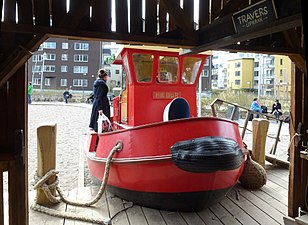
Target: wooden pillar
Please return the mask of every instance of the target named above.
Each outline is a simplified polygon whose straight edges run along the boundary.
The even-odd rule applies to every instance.
[[[37,157],[38,161],[37,170],[38,176],[41,177],[51,170],[54,170],[56,165],[56,124],[47,124],[41,126],[37,128]],[[37,203],[41,205],[48,205],[52,204],[45,195],[45,194],[42,189],[38,189],[37,192]],[[47,180],[47,184],[50,184],[54,182],[56,178],[54,175],[53,177],[51,177]],[[56,192],[55,188],[51,191],[51,192],[54,196]]]
[[[253,144],[252,142],[252,152],[253,160],[255,161],[265,168],[265,146],[268,128],[269,126],[269,121],[265,119],[258,118],[254,118],[252,122]]]
[[[303,206],[304,197],[304,193],[301,184],[303,174],[302,173],[302,161],[300,158],[300,151],[303,150],[300,140],[302,138],[295,137],[291,143],[290,150],[290,167],[288,201],[288,216],[295,218],[294,217],[298,216],[298,207]],[[305,104],[308,104],[304,97],[307,92],[305,90],[305,86],[307,90],[307,79],[301,71],[296,67],[295,73],[291,78],[291,96],[290,129],[290,137],[292,137],[297,133],[303,133],[304,129],[303,128],[303,124],[305,113],[307,114],[307,111],[305,109]]]

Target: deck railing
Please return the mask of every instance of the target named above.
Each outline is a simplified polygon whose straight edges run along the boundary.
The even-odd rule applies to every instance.
[[[228,101],[216,98],[210,105],[211,106],[212,116],[217,117],[218,115],[217,110],[217,106],[219,106],[225,103],[226,104],[232,107],[232,110],[228,119],[233,120],[235,119],[236,113],[241,111],[246,113],[244,124],[243,126],[238,126],[243,129],[242,130],[241,135],[242,139],[244,139],[246,131],[248,131],[252,132],[252,130],[249,130],[247,127],[251,114],[254,115],[259,114],[260,116],[269,120],[274,120],[278,122],[278,129],[275,137],[267,134],[267,138],[271,138],[275,139],[274,145],[273,146],[270,151],[270,155],[271,154],[275,155],[278,143],[280,140],[280,135],[283,122],[284,122],[283,119],[278,119],[273,116],[269,115],[269,114],[257,112],[250,109]]]

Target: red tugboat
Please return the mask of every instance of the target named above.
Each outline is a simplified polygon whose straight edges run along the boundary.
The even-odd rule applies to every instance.
[[[180,55],[178,51],[162,48],[158,50],[143,48],[124,47],[113,63],[122,63],[125,75],[124,87],[120,96],[116,97],[113,101],[114,112],[111,121],[113,130],[102,134],[90,133],[85,148],[90,174],[101,181],[104,175],[106,159],[108,155],[118,141],[122,141],[123,149],[115,154],[112,161],[107,187],[110,192],[124,199],[143,206],[172,211],[199,211],[222,199],[231,188],[235,185],[243,170],[244,164],[246,158],[243,152],[243,143],[239,131],[237,123],[225,119],[213,117],[197,117],[196,88],[207,55],[203,54],[187,55]]]

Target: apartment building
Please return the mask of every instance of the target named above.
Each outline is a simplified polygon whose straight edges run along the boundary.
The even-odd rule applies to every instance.
[[[263,54],[245,53],[237,53],[221,52],[213,52],[212,81],[212,89],[246,90],[255,92],[260,96],[267,96],[280,98],[290,98],[291,80],[291,76],[294,72],[294,64],[287,56]]]
[[[253,89],[252,84],[253,86],[253,71],[254,59],[252,58],[240,58],[238,59],[228,60],[228,87],[232,90],[251,90]]]
[[[200,78],[201,86],[201,92],[210,92],[212,90],[211,85],[212,75],[212,56],[208,56],[206,59]]]
[[[28,61],[28,80],[32,81],[34,89],[42,91],[47,90],[65,90],[66,88],[71,89],[76,92],[91,92],[93,88],[93,83],[96,78],[98,69],[103,68],[107,71],[110,77],[108,82],[111,87],[120,86],[122,75],[122,68],[118,65],[111,65],[119,45],[115,46],[110,43],[106,43],[97,41],[75,40],[71,40],[60,38],[50,38],[42,43],[39,48]]]
[[[275,66],[274,72],[275,76],[275,96],[279,99],[286,99],[290,96],[291,92],[291,77],[295,72],[295,66],[293,62],[289,59],[289,57],[281,55],[277,55],[274,62]]]

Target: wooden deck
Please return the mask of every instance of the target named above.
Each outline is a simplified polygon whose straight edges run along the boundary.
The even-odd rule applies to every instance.
[[[235,225],[239,224],[248,225],[260,224],[269,225],[273,225],[284,224],[283,217],[287,215],[288,191],[288,180],[289,170],[268,164],[266,165],[267,173],[267,184],[260,189],[253,191],[245,189],[238,183],[223,200],[209,208],[197,213],[177,212],[173,212],[157,210],[136,205],[120,213],[112,219],[112,224],[125,225],[220,225],[224,224],[229,225]],[[101,200],[93,207],[84,208],[67,205],[62,203],[55,208],[58,210],[76,213],[82,216],[87,216],[94,217],[98,219],[109,218],[125,207],[131,205],[107,192]],[[47,225],[72,225],[90,224],[92,223],[65,219],[50,216],[29,209],[29,224],[34,225],[42,224]],[[69,199],[89,200],[97,194],[98,186],[92,186],[72,190],[68,194]],[[33,196],[36,194],[31,192],[29,205],[33,202]]]

